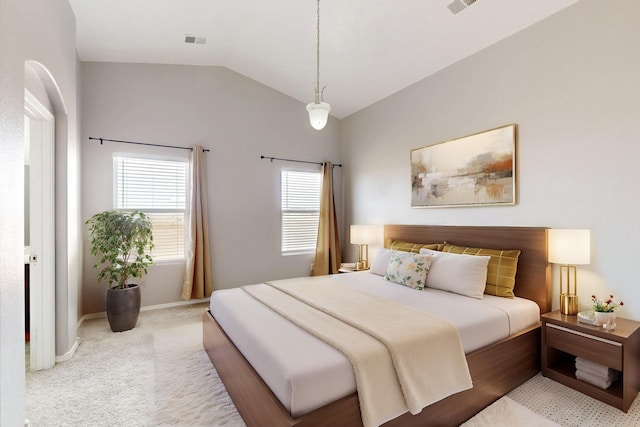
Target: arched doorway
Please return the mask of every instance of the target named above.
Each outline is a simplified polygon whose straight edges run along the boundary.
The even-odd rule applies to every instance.
[[[55,118],[55,126],[53,130],[53,147],[52,156],[55,162],[53,177],[47,182],[52,185],[46,193],[51,195],[53,201],[55,214],[47,215],[45,219],[48,223],[43,225],[43,229],[53,232],[54,251],[54,278],[46,281],[45,285],[47,290],[43,303],[48,307],[52,305],[53,321],[49,316],[40,322],[47,332],[47,342],[54,342],[55,361],[64,361],[72,357],[78,345],[76,334],[77,330],[77,288],[79,284],[79,272],[77,257],[81,246],[78,233],[77,177],[79,172],[77,160],[78,148],[75,140],[71,140],[70,136],[75,138],[76,129],[70,129],[67,108],[56,80],[46,67],[37,61],[25,61],[25,86]],[[31,326],[37,327],[38,323]]]
[[[55,122],[53,113],[29,90],[25,88],[25,146],[28,146],[25,170],[25,201],[28,197],[28,216],[25,214],[25,248],[25,264],[28,271],[25,287],[25,299],[28,316],[26,322],[29,326],[26,337],[29,341],[29,370],[38,370],[50,368],[55,364],[55,210],[54,198],[55,192],[54,154],[55,142]]]

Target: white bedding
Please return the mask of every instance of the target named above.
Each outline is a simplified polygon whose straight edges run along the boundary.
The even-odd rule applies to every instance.
[[[296,417],[354,392],[356,388],[352,366],[346,357],[332,347],[284,319],[239,288],[213,292],[210,304],[211,311],[219,324],[286,408]],[[329,276],[350,287],[405,304],[449,321],[458,328],[465,353],[471,352],[535,324],[539,321],[539,308],[534,302],[521,298],[509,299],[486,295],[480,300],[429,288],[419,291],[389,282],[377,275],[365,272]]]

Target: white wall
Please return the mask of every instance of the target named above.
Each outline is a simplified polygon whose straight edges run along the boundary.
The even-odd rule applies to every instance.
[[[637,213],[640,209],[637,187],[640,180],[640,84],[640,57],[637,53],[640,42],[640,3],[629,0],[600,1],[583,0],[564,11],[434,75],[342,121],[341,137],[349,203],[346,223],[401,223],[463,225],[519,225],[592,229],[592,257],[590,265],[578,267],[581,309],[588,308],[592,292],[604,296],[610,292],[628,303],[619,315],[640,320],[640,265],[637,261],[640,229]],[[410,204],[410,150],[504,125],[516,122],[519,126],[518,159],[518,205],[510,207],[411,209]],[[558,300],[556,288],[554,295],[556,308]]]
[[[56,262],[58,270],[56,280],[57,303],[56,349],[64,352],[70,348],[75,339],[78,274],[78,261],[70,255],[78,251],[77,222],[78,194],[76,190],[79,150],[77,145],[76,92],[75,19],[67,0],[35,0],[27,2],[0,0],[0,128],[0,156],[2,163],[0,170],[0,254],[0,378],[0,425],[12,426],[23,425],[25,417],[24,333],[23,236],[24,225],[23,210],[24,111],[25,64],[28,60],[45,87],[56,117],[56,166],[62,179],[56,183],[56,208],[69,213],[57,221],[56,233],[57,244],[64,248]]]
[[[178,156],[189,155],[186,151],[108,143],[102,145],[87,138],[94,137],[184,146],[198,144],[211,150],[207,155],[210,232],[214,289],[226,288],[272,279],[308,275],[313,256],[280,256],[280,171],[282,167],[308,167],[299,164],[272,162],[260,159],[260,155],[315,161],[339,162],[338,121],[333,118],[322,132],[314,131],[310,126],[304,104],[225,68],[211,67],[105,63],[83,63],[82,198],[82,220],[86,221],[95,213],[112,208],[111,153],[128,151]],[[142,287],[142,305],[149,305],[180,301],[184,264],[152,265]],[[82,299],[84,313],[104,311],[105,286],[96,283],[93,259],[89,254],[86,241]],[[336,186],[340,187],[340,170],[336,169]]]

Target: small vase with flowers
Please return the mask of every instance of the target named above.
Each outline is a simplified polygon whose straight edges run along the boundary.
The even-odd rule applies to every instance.
[[[614,329],[616,325],[615,320],[616,319],[615,310],[624,305],[624,301],[615,304],[613,295],[609,295],[609,298],[603,299],[596,298],[596,295],[592,295],[593,308],[595,316],[596,325],[601,326],[605,329],[610,330]]]

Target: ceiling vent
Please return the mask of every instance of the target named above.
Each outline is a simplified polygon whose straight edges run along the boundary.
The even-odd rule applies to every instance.
[[[185,43],[190,44],[205,44],[206,42],[206,38],[204,37],[199,37],[190,35],[186,35],[185,38]]]
[[[478,0],[453,0],[453,2],[447,6],[452,13],[456,14],[460,12],[465,9],[465,8],[470,6]]]

